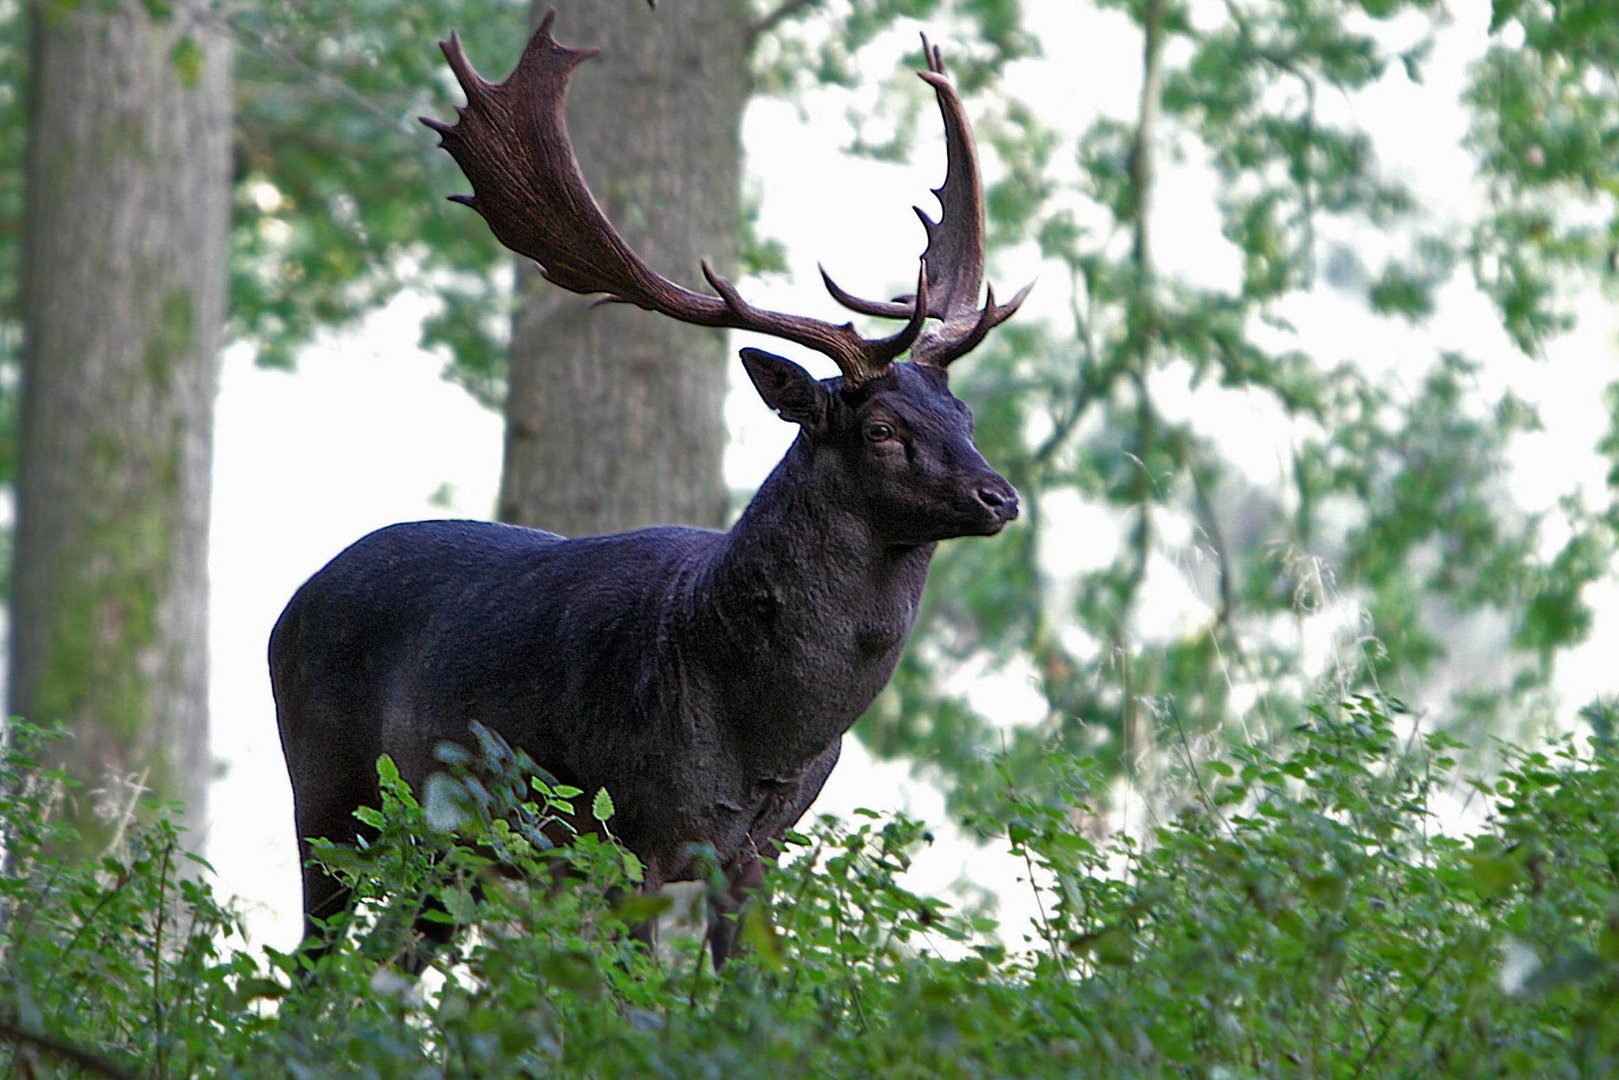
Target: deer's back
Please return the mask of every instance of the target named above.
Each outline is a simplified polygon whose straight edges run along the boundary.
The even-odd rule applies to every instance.
[[[659,669],[666,623],[695,562],[721,534],[686,528],[658,528],[599,538],[568,540],[540,531],[483,522],[435,521],[390,526],[360,539],[310,579],[291,600],[270,638],[270,665],[282,734],[295,789],[328,788],[332,770],[371,772],[380,753],[393,755],[406,779],[418,786],[435,765],[434,748],[444,740],[465,740],[469,721],[479,720],[528,752],[561,780],[585,785],[623,777],[625,764],[665,751],[647,726],[674,706]]]

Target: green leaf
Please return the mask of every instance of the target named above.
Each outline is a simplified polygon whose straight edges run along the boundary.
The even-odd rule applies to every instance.
[[[1520,878],[1520,872],[1515,860],[1511,856],[1501,855],[1476,854],[1468,857],[1473,885],[1482,896],[1489,898],[1499,897],[1507,893]]]
[[[1135,936],[1133,931],[1125,926],[1115,926],[1105,930],[1094,939],[1092,946],[1094,954],[1099,962],[1112,966],[1127,966],[1133,961],[1135,952]]]
[[[204,66],[205,56],[201,47],[193,36],[188,34],[176,42],[171,51],[170,58],[181,84],[190,89],[195,89],[201,82]]]
[[[548,983],[588,998],[599,997],[605,990],[603,979],[590,955],[580,951],[571,950],[549,954],[540,958],[537,965],[538,970]]]
[[[1597,953],[1605,960],[1611,962],[1619,962],[1619,910],[1613,910],[1604,921],[1597,937]]]
[[[470,890],[462,884],[442,890],[439,895],[445,909],[457,924],[466,925],[474,923],[477,919],[477,903]]]
[[[376,808],[368,807],[359,807],[354,810],[353,815],[361,823],[373,829],[380,829],[384,820],[382,812]]]
[[[453,832],[465,826],[470,819],[464,807],[465,791],[453,778],[442,773],[433,773],[427,780],[423,803],[424,817],[430,826],[442,832]]]
[[[614,803],[606,788],[604,787],[598,789],[593,799],[591,811],[594,819],[599,822],[605,823],[611,819],[615,812]]]
[[[1499,33],[1507,23],[1517,17],[1524,4],[1524,0],[1492,0],[1491,9],[1491,16],[1488,28],[1489,33],[1494,34]]]
[[[752,952],[755,962],[768,971],[780,971],[785,969],[781,942],[763,904],[748,904],[737,917],[741,920],[740,937]]]
[[[673,900],[665,895],[631,892],[614,909],[614,914],[627,925],[634,927],[663,914],[672,908]]]
[[[390,755],[383,754],[378,757],[376,765],[377,774],[382,786],[387,787],[395,785],[400,780],[400,774],[396,765]]]

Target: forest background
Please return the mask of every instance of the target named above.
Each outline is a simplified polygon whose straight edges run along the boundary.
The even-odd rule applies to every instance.
[[[607,44],[595,85],[581,80],[570,115],[588,175],[621,226],[663,240],[649,206],[706,206],[654,262],[687,281],[699,253],[741,272],[747,295],[775,307],[814,307],[817,259],[858,292],[900,291],[922,239],[903,209],[943,176],[928,100],[913,77],[917,28],[943,42],[976,118],[991,178],[992,279],[1008,288],[1039,277],[1028,311],[962,368],[957,391],[976,408],[985,453],[1030,497],[1028,521],[997,541],[954,545],[940,557],[921,631],[893,688],[856,732],[873,756],[939,785],[952,813],[984,812],[1009,775],[1034,788],[1053,740],[1097,756],[1148,806],[1162,750],[1194,757],[1221,743],[1267,745],[1299,724],[1317,698],[1377,687],[1470,741],[1566,727],[1604,685],[1615,616],[1613,471],[1619,469],[1611,290],[1619,231],[1619,20],[1602,4],[929,2],[637,4],[559,4],[564,41]],[[260,649],[276,610],[303,577],[366,527],[450,509],[580,532],[674,518],[720,524],[787,436],[745,398],[721,413],[735,343],[653,329],[652,348],[684,362],[628,377],[690,381],[593,390],[542,416],[523,386],[574,387],[579,373],[612,369],[598,354],[539,367],[560,325],[590,317],[627,343],[639,317],[527,292],[475,218],[439,200],[464,184],[411,119],[455,101],[431,42],[459,26],[487,75],[509,66],[533,13],[521,4],[68,5],[0,3],[0,108],[0,280],[13,426],[5,465],[20,493],[12,610],[11,710],[76,730],[74,768],[116,801],[118,776],[188,799],[227,883],[271,862],[292,896],[291,840]],[[104,48],[152,62],[126,79],[158,118],[195,106],[196,117],[150,137],[199,140],[197,198],[104,146],[48,140],[97,126],[54,111],[97,106],[82,75]],[[141,221],[217,219],[201,236],[154,227],[150,261],[197,272],[119,305],[117,263],[97,262],[89,202],[145,190]],[[614,146],[693,149],[703,178],[647,192],[658,163],[613,159]],[[103,382],[106,424],[29,421],[53,380],[72,403]],[[710,43],[686,84],[612,78],[612,56],[651,66]],[[131,324],[111,331],[117,378],[75,362],[101,354],[72,338],[127,307]],[[223,311],[228,283],[230,344],[216,417],[209,311]],[[212,566],[213,689],[197,670]],[[211,556],[200,559],[209,518],[208,431],[217,432]],[[123,98],[104,130],[133,130],[141,111]],[[644,114],[665,136],[625,138],[624,117]],[[721,474],[726,420],[743,439]],[[873,781],[845,765],[854,792]]]

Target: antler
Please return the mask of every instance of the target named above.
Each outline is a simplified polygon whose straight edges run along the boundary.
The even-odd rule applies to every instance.
[[[605,293],[604,302],[625,302],[690,323],[755,331],[790,340],[833,358],[851,387],[877,376],[908,348],[917,362],[942,367],[974,347],[990,328],[1009,317],[1023,300],[1027,287],[1006,305],[996,306],[992,290],[982,312],[976,306],[983,270],[983,195],[972,138],[963,107],[946,75],[938,50],[923,40],[930,70],[919,74],[935,88],[944,117],[949,163],[945,183],[935,191],[944,209],[937,223],[918,210],[929,238],[913,295],[887,303],[861,300],[842,290],[822,271],[827,288],[842,305],[864,314],[908,320],[904,328],[889,338],[865,339],[852,326],[756,308],[745,301],[732,283],[703,261],[701,270],[718,297],[696,293],[658,274],[624,242],[601,210],[582,177],[565,124],[565,102],[571,71],[600,50],[562,47],[551,34],[555,11],[543,18],[512,75],[498,85],[487,82],[471,66],[457,34],[440,46],[469,101],[452,125],[424,118],[473,184],[473,194],[450,197],[479,211],[502,244],[536,262],[547,281],[579,294]],[[930,316],[943,322],[937,330],[924,330]]]
[[[917,74],[935,90],[944,123],[947,152],[946,181],[933,191],[941,205],[940,219],[933,222],[921,208],[914,208],[929,237],[923,257],[925,275],[930,287],[928,296],[907,296],[888,302],[865,300],[842,290],[822,268],[822,277],[830,293],[844,306],[861,314],[897,318],[926,303],[928,317],[940,320],[942,325],[922,331],[911,350],[914,362],[943,368],[978,345],[990,329],[1009,318],[1019,307],[1033,285],[1026,285],[1005,305],[996,305],[992,286],[987,290],[985,307],[978,308],[978,293],[983,277],[985,257],[984,193],[974,141],[963,104],[947,74],[940,50],[922,34],[922,44],[929,70]]]

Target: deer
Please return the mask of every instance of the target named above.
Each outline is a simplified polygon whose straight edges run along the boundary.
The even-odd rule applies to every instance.
[[[352,898],[312,857],[312,838],[353,844],[366,834],[354,811],[377,800],[376,759],[386,753],[416,791],[435,770],[436,747],[468,741],[476,721],[525,752],[559,783],[613,796],[612,834],[641,860],[645,892],[719,868],[724,877],[710,899],[706,940],[716,970],[733,950],[739,912],[837,764],[843,737],[888,682],[912,631],[937,543],[951,538],[996,535],[1019,515],[1019,495],[974,447],[971,411],[949,391],[948,368],[1019,308],[1031,286],[1001,305],[990,288],[979,306],[985,254],[984,192],[968,117],[937,49],[924,37],[925,71],[943,116],[947,161],[937,222],[917,208],[927,237],[913,293],[886,302],[859,298],[821,273],[832,299],[855,313],[905,322],[891,337],[863,337],[852,325],[754,307],[704,260],[701,269],[714,295],[692,291],[659,274],[627,246],[586,187],[563,116],[571,71],[599,50],[564,46],[553,37],[554,10],[542,19],[508,79],[490,84],[473,69],[457,34],[439,44],[467,101],[452,124],[423,118],[472,184],[473,194],[449,197],[480,212],[495,237],[559,288],[697,325],[760,332],[829,356],[841,375],[819,380],[793,361],[752,347],[741,350],[742,365],[764,404],[799,429],[791,446],[728,531],[669,525],[580,539],[488,521],[424,521],[387,526],[354,542],[296,590],[269,638],[269,665],[302,862],[306,945]]]

